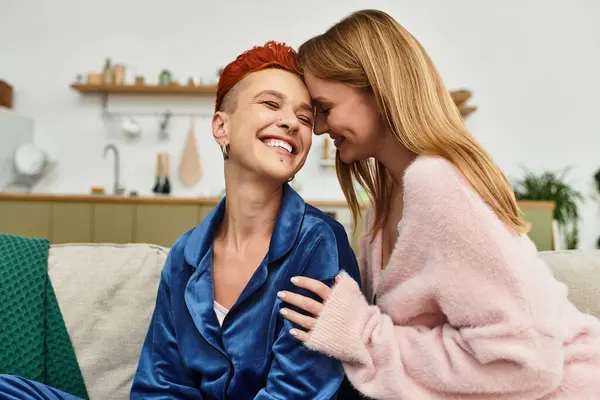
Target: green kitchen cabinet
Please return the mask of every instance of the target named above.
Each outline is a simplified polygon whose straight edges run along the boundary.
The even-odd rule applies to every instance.
[[[134,234],[135,214],[136,206],[129,204],[121,204],[99,203],[94,205],[93,216],[94,221],[93,234],[93,243],[117,243],[124,244],[134,242]]]
[[[52,243],[58,244],[61,243],[88,242],[92,242],[92,211],[93,205],[88,203],[53,203],[52,208],[51,229],[49,237]]]
[[[520,206],[524,219],[531,224],[531,229],[527,236],[535,243],[538,251],[548,251],[554,249],[553,234],[553,209],[549,207],[537,207],[533,205],[522,205]]]
[[[527,236],[534,242],[538,251],[548,251],[554,249],[553,234],[553,229],[552,231],[554,207],[552,203],[548,202],[526,201],[520,201],[518,205],[526,221],[531,224],[531,229]],[[363,235],[365,227],[363,221],[360,217],[357,223],[357,228],[355,234],[350,235],[351,246],[358,257],[359,251],[359,238]],[[363,209],[363,219],[365,214],[366,210]]]
[[[216,207],[214,206],[210,206],[202,205],[198,207],[200,208],[199,209],[197,221],[197,226],[201,221]]]
[[[46,202],[12,201],[0,202],[0,233],[5,233],[35,238],[49,238],[51,234],[52,203]]]
[[[198,225],[215,206],[218,199],[207,200],[171,199],[130,199],[116,197],[110,200],[105,197],[93,198],[77,198],[43,195],[39,197],[24,195],[19,198],[3,198],[0,193],[0,232],[30,237],[44,237],[55,243],[149,243],[170,247],[186,231]],[[532,226],[529,236],[540,251],[553,250],[553,204],[548,202],[523,201],[518,203],[524,217]],[[363,221],[359,219],[357,228],[354,233],[351,215],[345,203],[325,202],[317,207],[335,216],[345,228],[354,251],[359,255],[358,241],[364,230]]]
[[[139,204],[136,208],[135,225],[134,230],[135,242],[140,243],[148,243],[171,247],[176,240],[185,232],[198,225],[200,207],[196,205],[176,205],[154,204]]]

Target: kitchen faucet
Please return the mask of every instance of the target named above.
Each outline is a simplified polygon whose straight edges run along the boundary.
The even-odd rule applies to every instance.
[[[106,159],[107,154],[111,149],[114,154],[114,169],[113,171],[114,175],[113,190],[113,194],[117,195],[121,195],[125,192],[124,188],[120,186],[119,178],[120,176],[120,159],[119,152],[115,144],[109,144],[104,147],[104,158]]]

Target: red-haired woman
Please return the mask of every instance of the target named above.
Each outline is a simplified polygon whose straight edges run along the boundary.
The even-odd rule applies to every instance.
[[[270,42],[244,53],[225,68],[220,79],[212,127],[213,135],[223,154],[226,196],[197,227],[183,234],[172,247],[162,273],[155,308],[132,387],[131,399],[281,399],[292,400],[348,398],[339,388],[344,388],[344,371],[339,361],[310,350],[289,334],[292,325],[280,312],[282,301],[275,296],[281,290],[295,291],[290,279],[297,275],[307,276],[330,285],[342,269],[360,281],[357,263],[342,226],[322,212],[308,205],[287,183],[304,164],[311,145],[313,114],[310,97],[296,67],[296,52],[284,45]],[[25,383],[16,377],[3,377],[0,381],[0,393],[12,393],[10,398],[45,399],[71,398],[46,387]]]

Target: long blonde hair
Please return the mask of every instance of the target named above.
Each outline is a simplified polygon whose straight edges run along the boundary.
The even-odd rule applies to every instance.
[[[363,10],[352,13],[324,33],[309,40],[300,46],[298,54],[301,68],[309,71],[319,78],[341,82],[370,91],[376,100],[383,118],[399,142],[410,151],[418,155],[442,156],[457,167],[482,198],[504,223],[518,232],[526,232],[529,226],[521,217],[511,185],[487,153],[468,132],[460,114],[431,59],[417,40],[395,20],[390,15],[378,10]],[[355,180],[366,190],[374,207],[374,216],[371,231],[373,235],[381,229],[388,213],[392,183],[389,173],[379,161],[371,159],[345,164],[336,153],[337,176],[352,213],[355,223],[361,214],[360,206],[354,186]]]

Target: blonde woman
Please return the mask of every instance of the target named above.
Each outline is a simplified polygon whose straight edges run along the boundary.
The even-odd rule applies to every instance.
[[[566,286],[556,281],[547,266],[538,258],[536,248],[526,235],[528,227],[519,212],[511,186],[485,150],[471,136],[430,58],[415,38],[386,13],[372,9],[354,13],[299,48],[299,59],[316,111],[315,134],[329,133],[337,146],[336,166],[339,180],[355,219],[361,214],[352,181],[357,180],[369,193],[373,204],[365,216],[367,232],[359,247],[362,288],[343,272],[332,289],[307,277],[293,277],[294,284],[323,298],[323,303],[286,291],[277,294],[286,302],[307,312],[309,316],[283,308],[283,315],[306,330],[293,329],[290,333],[312,349],[340,359],[351,382],[362,394],[375,399],[600,399],[600,321],[577,310],[568,300]]]

